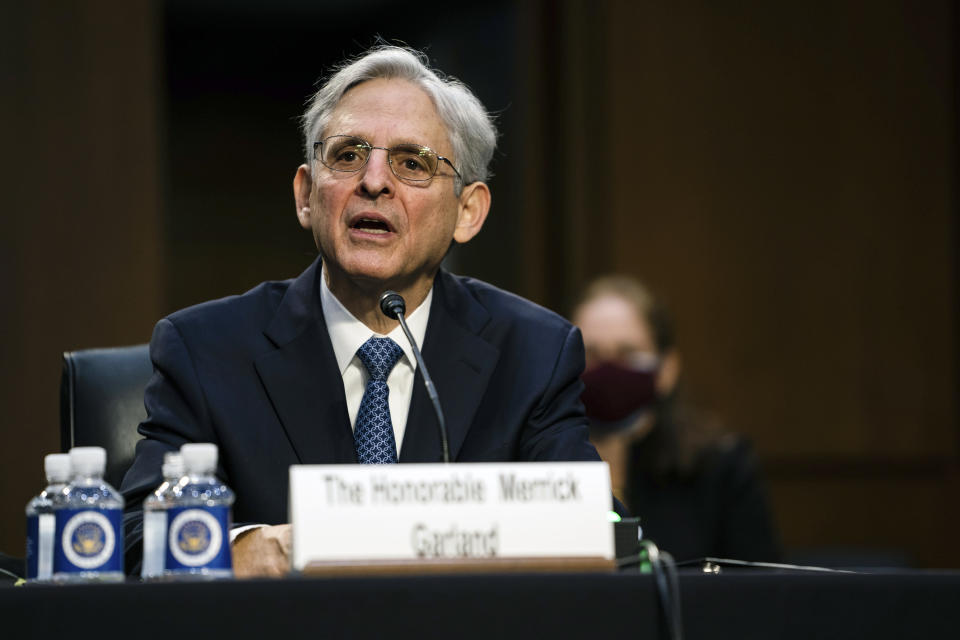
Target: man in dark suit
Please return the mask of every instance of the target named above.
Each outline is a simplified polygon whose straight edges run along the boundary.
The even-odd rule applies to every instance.
[[[587,437],[587,427],[580,400],[583,347],[579,332],[559,316],[490,285],[439,270],[451,242],[465,243],[480,231],[490,207],[487,167],[495,145],[496,130],[481,104],[465,86],[431,71],[415,51],[381,46],[339,69],[315,95],[303,121],[308,161],[297,169],[294,185],[298,219],[314,236],[321,257],[294,281],[264,283],[243,295],[210,302],[176,313],[158,323],[150,346],[155,373],[144,398],[149,418],[139,427],[144,436],[122,488],[127,500],[128,567],[135,567],[143,497],[160,483],[161,456],[187,442],[214,442],[220,447],[220,475],[236,491],[235,521],[263,525],[233,531],[234,566],[238,575],[278,574],[288,570],[290,530],[286,523],[289,464],[435,462],[442,460],[436,420],[411,351],[396,322],[383,314],[377,301],[386,289],[403,295],[412,332],[422,344],[425,362],[436,384],[448,429],[451,461],[600,460]]]

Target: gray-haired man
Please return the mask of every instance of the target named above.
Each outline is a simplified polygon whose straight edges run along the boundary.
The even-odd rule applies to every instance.
[[[148,411],[134,465],[122,483],[128,502],[128,567],[138,554],[141,498],[158,483],[162,454],[190,441],[214,442],[221,448],[221,476],[236,490],[235,520],[262,526],[234,530],[234,566],[238,575],[280,574],[288,570],[287,471],[290,464],[370,462],[436,462],[442,458],[435,419],[411,351],[396,322],[381,313],[378,302],[384,290],[395,290],[405,298],[408,322],[436,385],[447,422],[451,460],[481,462],[528,460],[599,460],[589,440],[579,392],[584,350],[579,332],[559,316],[490,285],[444,272],[439,267],[452,242],[466,243],[481,230],[492,201],[486,181],[497,134],[483,106],[465,86],[428,68],[418,53],[386,45],[340,67],[315,95],[304,119],[306,162],[295,172],[294,189],[298,219],[313,235],[321,257],[295,280],[265,283],[240,296],[209,302],[176,313],[158,323],[150,348],[156,372],[144,398]]]

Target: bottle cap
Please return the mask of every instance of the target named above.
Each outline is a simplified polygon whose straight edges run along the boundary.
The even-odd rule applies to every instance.
[[[166,452],[164,456],[162,467],[162,474],[165,479],[174,478],[178,478],[184,475],[184,466],[181,454],[176,452]]]
[[[106,465],[106,452],[104,448],[100,447],[75,447],[70,450],[69,454],[71,466],[74,474],[87,476],[92,475],[102,475]]]
[[[180,450],[184,467],[187,473],[197,474],[212,473],[216,468],[218,456],[218,450],[216,445],[209,443],[188,443],[183,445]]]
[[[47,454],[44,459],[44,467],[45,473],[48,483],[61,482],[66,482],[70,480],[71,476],[71,463],[69,454]]]

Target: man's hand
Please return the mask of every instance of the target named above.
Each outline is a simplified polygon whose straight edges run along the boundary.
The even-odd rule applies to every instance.
[[[292,525],[265,526],[246,531],[239,535],[232,545],[233,568],[235,576],[239,578],[254,577],[280,577],[289,574],[292,537]]]

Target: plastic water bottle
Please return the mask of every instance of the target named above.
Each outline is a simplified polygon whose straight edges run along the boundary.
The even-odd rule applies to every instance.
[[[69,453],[73,476],[63,495],[63,504],[55,511],[54,580],[60,582],[85,581],[123,581],[123,530],[121,525],[124,502],[122,496],[104,480],[103,475],[106,464],[106,451],[100,447],[74,447]]]
[[[143,555],[141,577],[146,580],[162,578],[165,562],[167,530],[167,510],[172,504],[175,488],[185,474],[181,454],[174,452],[169,452],[164,455],[162,469],[163,483],[143,501]]]
[[[216,445],[204,443],[189,443],[180,448],[186,476],[174,487],[172,504],[167,513],[168,520],[167,549],[164,572],[168,576],[182,578],[189,577],[207,579],[233,577],[229,533],[232,522],[231,508],[234,501],[234,493],[215,476],[218,453]]]
[[[44,468],[48,485],[43,491],[32,499],[26,506],[27,532],[26,560],[27,564],[27,580],[46,581],[51,579],[53,574],[54,539],[55,535],[55,519],[54,510],[62,503],[64,490],[71,477],[70,458],[68,454],[50,454],[44,457]]]

